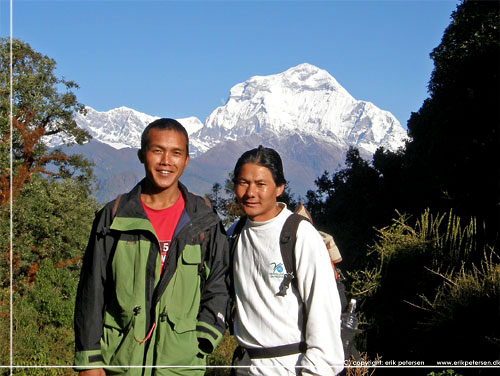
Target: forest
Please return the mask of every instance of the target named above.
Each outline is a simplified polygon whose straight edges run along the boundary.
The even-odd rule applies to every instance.
[[[456,8],[439,44],[430,53],[434,68],[428,82],[428,97],[407,122],[409,141],[397,152],[378,149],[369,161],[361,158],[357,149],[351,147],[346,155],[346,167],[334,174],[323,170],[315,181],[315,188],[299,199],[287,188],[282,198],[292,209],[301,200],[310,212],[317,229],[332,234],[343,257],[340,267],[346,277],[347,296],[358,300],[359,333],[356,337],[356,346],[366,359],[419,361],[431,366],[443,361],[500,362],[500,261],[498,252],[500,208],[500,144],[499,126],[500,2],[463,0]],[[66,155],[60,150],[49,150],[42,141],[46,135],[60,134],[68,143],[84,144],[91,136],[75,125],[74,114],[86,110],[76,97],[77,83],[55,76],[55,60],[34,50],[25,41],[2,38],[0,44],[0,323],[0,375],[73,375],[73,308],[83,253],[98,204],[93,195],[97,188],[90,162],[78,155]],[[207,196],[228,223],[238,216],[229,179],[215,184]],[[406,369],[404,374],[443,375],[486,375],[494,369],[454,367]],[[232,339],[228,336],[210,360],[210,365],[226,365],[230,363]],[[382,375],[395,369],[354,369],[343,371],[348,375]],[[225,368],[207,369],[207,374],[229,374]],[[55,368],[22,368],[35,365]]]

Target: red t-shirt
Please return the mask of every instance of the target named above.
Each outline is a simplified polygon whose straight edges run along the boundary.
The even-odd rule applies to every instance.
[[[143,207],[155,231],[159,241],[161,254],[161,271],[163,267],[175,229],[183,211],[185,206],[185,203],[181,193],[179,194],[179,198],[172,206],[165,209],[157,210],[148,207],[141,201]]]

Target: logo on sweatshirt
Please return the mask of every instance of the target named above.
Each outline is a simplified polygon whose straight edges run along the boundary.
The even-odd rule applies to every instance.
[[[285,273],[284,264],[282,263],[277,263],[273,262],[271,263],[270,264],[271,268],[271,272],[269,274],[271,278],[283,278]]]

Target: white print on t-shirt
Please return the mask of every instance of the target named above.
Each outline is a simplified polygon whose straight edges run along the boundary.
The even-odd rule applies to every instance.
[[[163,268],[164,263],[166,259],[167,254],[169,249],[170,243],[170,241],[162,241],[164,242],[160,242],[161,256],[161,267]]]

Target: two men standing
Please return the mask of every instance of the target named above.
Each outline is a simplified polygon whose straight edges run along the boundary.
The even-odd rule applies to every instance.
[[[328,269],[327,251],[318,233],[310,224],[302,225],[297,236],[297,274],[300,288],[285,298],[275,296],[276,284],[265,271],[270,256],[275,263],[283,263],[278,252],[280,224],[292,213],[275,200],[283,192],[285,181],[280,157],[274,150],[260,147],[244,154],[238,161],[235,170],[235,194],[249,221],[236,248],[233,266],[224,228],[216,212],[200,197],[189,192],[178,180],[189,162],[189,137],[183,126],[173,119],[159,119],[148,125],[143,133],[138,157],[145,168],[145,178],[128,193],[109,203],[96,214],[84,259],[75,307],[75,368],[83,376],[125,375],[131,376],[204,375],[207,356],[215,349],[226,329],[226,317],[231,307],[229,276],[232,268],[235,274],[236,315],[236,337],[241,345],[264,354],[252,358],[246,373],[251,375],[272,374],[262,370],[274,368],[275,375],[333,375],[342,369],[343,356],[340,338],[340,304],[332,269]],[[267,354],[271,349],[290,345],[289,341],[302,343],[298,350],[288,354]],[[277,322],[284,330],[280,333],[270,330]],[[267,232],[253,238],[253,233],[268,228]],[[306,325],[300,327],[298,317],[302,318]],[[261,359],[278,358],[276,362]],[[262,314],[245,315],[249,311]]]

